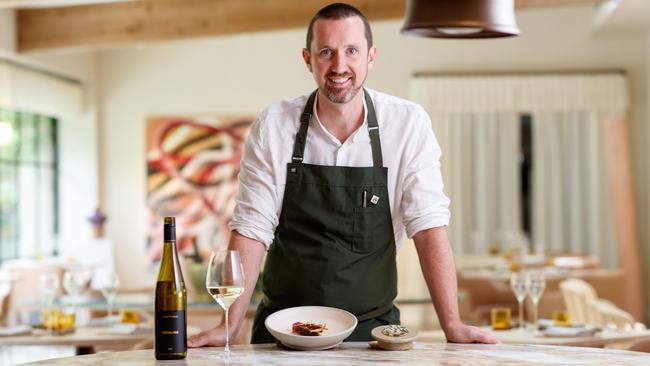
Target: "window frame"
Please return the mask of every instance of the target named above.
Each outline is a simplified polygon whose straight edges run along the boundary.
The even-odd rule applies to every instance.
[[[0,153],[0,178],[6,169],[12,169],[14,190],[12,204],[13,208],[8,210],[13,216],[13,236],[7,240],[7,236],[2,234],[2,216],[7,217],[0,201],[0,264],[5,261],[22,257],[22,247],[25,241],[21,236],[23,222],[21,218],[21,199],[24,180],[21,184],[22,168],[31,167],[34,172],[32,192],[35,206],[33,212],[37,213],[33,218],[36,222],[31,226],[35,231],[33,252],[27,255],[39,256],[56,255],[58,251],[58,244],[56,238],[60,231],[59,204],[59,121],[56,117],[48,116],[43,114],[5,108],[0,108],[0,121],[6,121],[12,124],[14,136],[13,141],[7,145],[13,146],[13,153],[7,154]],[[46,214],[42,198],[44,190],[50,190],[52,194],[51,201],[51,231],[43,227],[41,222]],[[24,124],[31,124],[31,131],[33,138],[32,143],[24,143]],[[31,148],[31,158],[26,158],[23,154],[23,148]],[[2,200],[3,181],[0,179],[0,198]],[[42,245],[44,240],[51,240],[51,245],[46,246]],[[49,153],[43,154],[43,148],[52,149]],[[50,139],[45,144],[43,139]],[[50,172],[49,177],[44,172]],[[44,127],[45,122],[50,126]],[[50,188],[46,187],[51,184]]]

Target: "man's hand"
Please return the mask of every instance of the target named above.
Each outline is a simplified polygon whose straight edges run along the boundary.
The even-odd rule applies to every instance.
[[[445,335],[448,343],[480,343],[493,344],[500,343],[490,331],[487,331],[477,327],[470,326],[460,323],[459,325],[451,327],[445,330]]]
[[[418,232],[413,238],[415,243],[424,277],[441,324],[449,343],[499,343],[497,339],[489,332],[476,327],[468,326],[461,322],[458,308],[457,285],[457,280],[452,251],[450,246],[446,227],[436,227]]]
[[[192,336],[188,338],[187,345],[191,348],[207,346],[222,346],[226,344],[225,330],[225,326],[219,326]],[[230,339],[232,342],[232,334]]]

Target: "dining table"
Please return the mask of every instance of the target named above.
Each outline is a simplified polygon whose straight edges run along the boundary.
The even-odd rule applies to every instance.
[[[78,355],[90,354],[95,353],[98,349],[125,350],[144,348],[151,347],[154,341],[154,331],[152,327],[148,325],[131,330],[121,325],[113,327],[79,327],[68,333],[63,334],[53,333],[43,329],[36,329],[28,334],[0,337],[0,346],[71,346],[75,348],[75,353]],[[187,326],[187,335],[193,335],[199,333],[200,329],[193,326]]]
[[[102,349],[131,349],[141,344],[152,344],[154,336],[153,330],[130,333],[114,331],[111,327],[79,327],[72,332],[65,334],[50,333],[46,330],[40,329],[33,330],[30,334],[0,337],[0,344],[3,346],[71,346],[75,348],[76,355],[94,353],[97,348]],[[195,329],[191,329],[192,334],[199,332]]]
[[[321,351],[296,351],[283,348],[273,344],[239,345],[231,346],[232,356],[225,358],[221,347],[209,347],[189,349],[186,359],[181,360],[157,361],[151,349],[133,351],[111,352],[46,360],[24,365],[120,365],[141,366],[148,365],[269,365],[308,365],[312,366],[329,365],[355,366],[400,365],[416,365],[439,366],[464,365],[478,366],[487,365],[514,366],[537,365],[650,365],[650,355],[645,353],[606,349],[556,346],[499,344],[492,345],[478,344],[456,344],[417,342],[412,349],[405,351],[387,351],[374,349],[364,342],[345,342],[332,349]]]

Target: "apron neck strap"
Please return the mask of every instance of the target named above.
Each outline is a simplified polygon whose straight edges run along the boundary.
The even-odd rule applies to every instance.
[[[301,163],[303,159],[308,129],[314,107],[314,104],[318,89],[309,96],[309,97],[300,118],[300,126],[295,138],[294,149],[292,159],[292,163]],[[364,88],[364,95],[366,103],[367,113],[367,125],[371,144],[374,167],[383,167],[383,163],[379,133],[379,129],[376,117],[376,114],[372,100]]]
[[[373,157],[373,163],[374,167],[383,167],[383,162],[379,132],[379,129],[375,110],[374,105],[370,96],[368,92],[364,88],[364,94],[366,102],[367,112],[367,119],[368,131],[371,142],[372,153]]]

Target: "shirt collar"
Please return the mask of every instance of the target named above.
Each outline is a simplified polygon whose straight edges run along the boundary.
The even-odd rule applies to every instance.
[[[362,124],[349,138],[353,143],[358,142],[364,142],[370,140],[368,132],[368,125],[367,121],[368,115],[368,110],[365,97],[366,90],[362,88],[361,92],[364,93],[363,104],[364,116],[364,120]],[[320,129],[331,139],[340,145],[340,141],[329,132],[322,124],[317,114],[317,104],[319,93],[317,93],[313,107],[313,115]]]

